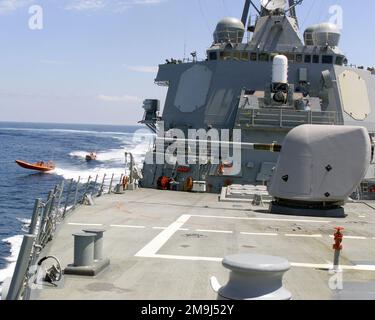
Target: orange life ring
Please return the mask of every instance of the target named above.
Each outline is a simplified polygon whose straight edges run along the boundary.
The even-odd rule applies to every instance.
[[[220,164],[218,169],[218,173],[219,175],[223,175],[225,171],[224,170],[225,167],[224,164]]]
[[[123,191],[124,190],[126,190],[129,184],[129,178],[128,176],[124,176],[122,180]]]
[[[171,180],[170,178],[165,176],[160,176],[162,177],[159,177],[157,181],[157,185],[158,189],[165,190],[169,190],[170,186],[170,182]]]
[[[192,191],[193,187],[193,179],[192,177],[188,177],[185,181],[184,188],[184,190],[189,192]]]

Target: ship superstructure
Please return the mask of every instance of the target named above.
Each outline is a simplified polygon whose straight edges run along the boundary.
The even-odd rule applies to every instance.
[[[207,51],[207,58],[203,61],[186,62],[173,60],[159,66],[159,70],[155,82],[169,87],[162,116],[158,115],[159,101],[146,100],[144,123],[157,132],[157,123],[161,121],[163,128],[160,137],[170,130],[180,129],[187,135],[189,129],[203,129],[208,132],[212,129],[240,129],[242,142],[273,143],[282,143],[286,134],[293,128],[302,124],[335,125],[358,125],[366,127],[373,137],[375,130],[375,115],[372,111],[375,104],[375,77],[371,70],[349,66],[347,58],[339,48],[340,30],[332,23],[324,23],[308,27],[301,38],[295,7],[303,1],[262,1],[259,10],[252,1],[246,1],[242,21],[236,18],[224,18],[217,24],[212,45]],[[178,162],[166,164],[145,163],[142,185],[146,187],[160,187],[160,177],[172,177],[184,186],[188,176],[197,181],[206,181],[208,192],[218,192],[225,184],[266,184],[277,159],[277,154],[243,149],[241,157],[241,170],[236,175],[220,166],[231,160],[220,158],[217,164],[189,164],[189,170],[182,172],[178,170],[180,166]],[[250,5],[259,15],[254,23],[248,19]],[[374,170],[372,166],[366,178],[374,178]],[[286,61],[275,60],[276,56],[286,56]],[[189,157],[197,156],[188,149]]]

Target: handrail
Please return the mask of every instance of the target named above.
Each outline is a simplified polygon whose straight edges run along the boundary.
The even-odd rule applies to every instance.
[[[24,299],[29,296],[30,292],[28,288],[29,283],[33,278],[37,272],[37,268],[33,270],[32,266],[36,265],[41,252],[54,237],[58,224],[62,222],[68,214],[72,212],[79,206],[84,204],[86,196],[90,194],[93,197],[100,197],[106,194],[111,194],[115,188],[114,184],[117,184],[117,176],[113,173],[110,179],[107,179],[108,175],[104,174],[101,180],[98,174],[93,182],[90,176],[85,184],[80,184],[81,176],[76,181],[72,178],[66,190],[64,180],[60,185],[56,185],[49,193],[46,201],[44,202],[40,199],[35,200],[34,208],[28,234],[24,236],[24,242],[27,238],[27,244],[22,245],[17,261],[11,284],[6,300],[17,300]],[[72,199],[71,195],[74,190],[74,198]],[[121,175],[120,182],[121,182],[123,175]]]
[[[329,124],[334,125],[338,123],[337,118],[337,112],[331,111],[301,111],[284,109],[280,108],[281,109],[248,109],[242,110],[238,118],[239,124],[245,124],[254,127],[273,127],[288,128],[303,124]]]

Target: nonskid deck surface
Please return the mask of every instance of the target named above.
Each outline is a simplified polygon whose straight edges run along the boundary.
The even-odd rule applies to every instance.
[[[210,287],[209,278],[215,275],[223,285],[227,281],[229,272],[221,266],[221,259],[228,254],[243,253],[256,253],[286,257],[293,265],[285,277],[285,287],[293,293],[293,299],[375,298],[375,210],[363,203],[348,204],[345,209],[349,215],[346,219],[319,218],[271,215],[263,207],[253,207],[249,204],[218,202],[218,195],[199,194],[142,189],[127,192],[123,195],[112,195],[97,199],[94,206],[80,208],[67,219],[46,253],[51,254],[61,259],[63,267],[73,262],[73,239],[72,234],[88,227],[99,227],[107,230],[104,237],[104,253],[111,261],[111,266],[96,277],[65,276],[63,285],[58,288],[48,288],[32,291],[32,299],[215,299],[216,295]],[[343,289],[338,296],[330,288],[336,281],[328,271],[333,261],[332,236],[337,225],[345,228],[341,261],[343,268]]]

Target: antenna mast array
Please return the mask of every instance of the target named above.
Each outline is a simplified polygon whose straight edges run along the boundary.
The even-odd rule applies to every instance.
[[[250,9],[250,5],[256,10],[259,15],[260,15],[263,10],[259,10],[252,0],[246,0],[245,3],[241,20],[245,27],[246,27],[248,19]],[[269,9],[280,7],[284,2],[284,7],[287,3],[287,0],[262,0],[261,2],[261,6],[266,10],[271,10]],[[290,16],[296,20],[298,26],[298,23],[296,11],[296,6],[300,5],[305,0],[288,0],[288,8],[284,11],[285,13],[290,12]]]

